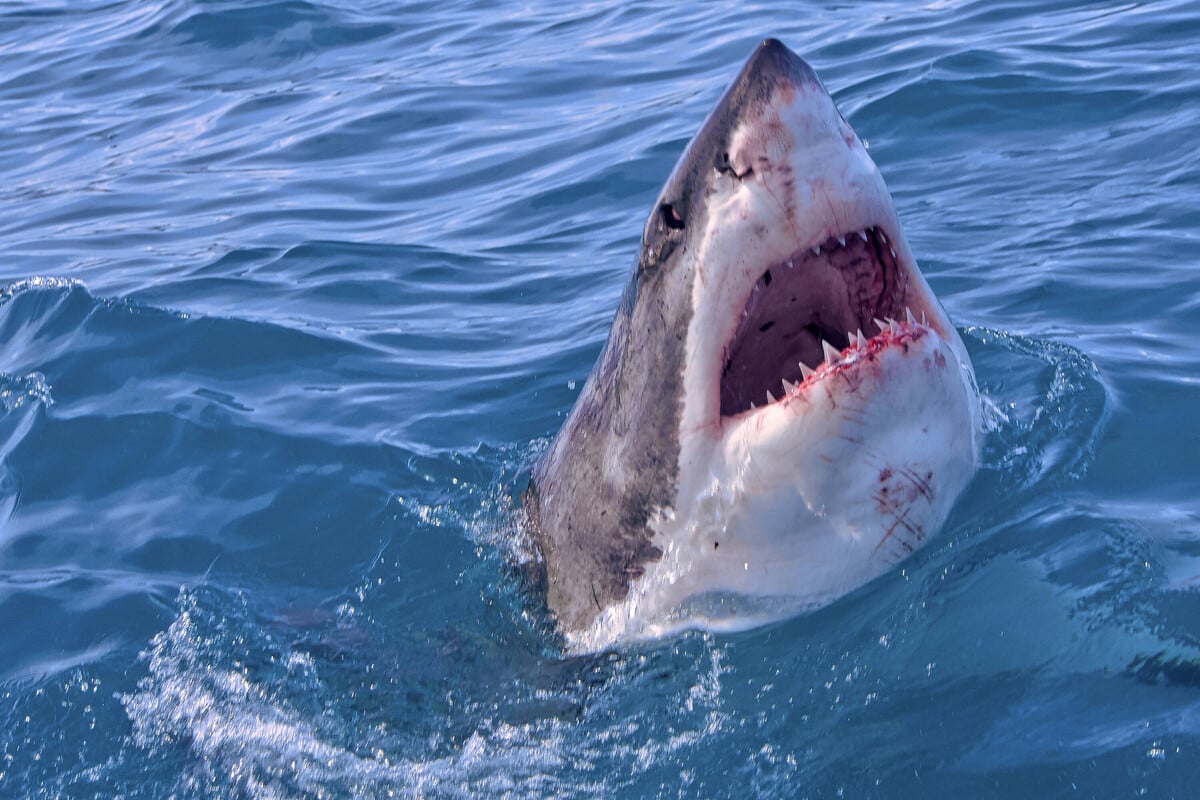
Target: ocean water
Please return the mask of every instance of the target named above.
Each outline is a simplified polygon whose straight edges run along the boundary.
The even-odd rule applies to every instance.
[[[1200,6],[1187,2],[999,2],[734,4],[63,0],[0,4],[0,798],[755,797],[1193,797],[1200,778],[1200,129]],[[650,206],[676,158],[748,54],[765,35],[777,36],[814,65],[881,168],[924,273],[960,328],[993,411],[983,467],[937,539],[897,569],[822,610],[741,634],[692,633],[592,654],[566,653],[511,564],[522,539],[514,508],[531,461],[561,424],[602,346]]]

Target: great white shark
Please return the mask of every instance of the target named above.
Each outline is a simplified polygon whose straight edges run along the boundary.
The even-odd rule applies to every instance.
[[[979,464],[982,430],[978,390],[968,354],[952,323],[919,271],[879,171],[811,67],[776,39],[759,45],[678,161],[646,221],[639,255],[603,352],[562,429],[533,470],[524,502],[547,604],[569,642],[599,646],[621,637],[658,635],[683,626],[742,627],[829,602],[872,579],[920,547],[940,526]]]

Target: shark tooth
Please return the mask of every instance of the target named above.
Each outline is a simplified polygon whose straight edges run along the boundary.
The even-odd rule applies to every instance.
[[[846,241],[844,236],[837,236],[840,246],[844,247],[846,243]]]
[[[906,314],[906,319],[909,324],[916,324],[916,320],[910,308],[906,306],[905,312]]]
[[[819,256],[821,253],[821,247],[818,245],[811,247],[811,251],[815,256]]]
[[[867,242],[868,238],[865,231],[857,231],[856,234],[863,242]]]
[[[858,345],[865,348],[867,345],[867,340],[862,331],[860,327],[856,333],[856,340]]]
[[[886,322],[878,318],[874,318],[872,321],[877,327],[881,334],[885,328],[889,327]]]
[[[782,379],[782,383],[784,390],[784,395],[789,394],[794,392],[797,388],[797,384],[790,382],[786,379]]]
[[[776,399],[769,390],[766,391],[767,399],[767,405],[772,404],[776,402]]]
[[[799,362],[798,365],[801,371],[802,380],[807,379],[815,370],[802,362]]]
[[[827,362],[831,364],[835,364],[840,363],[840,359],[839,350],[823,339],[821,342],[824,355]]]

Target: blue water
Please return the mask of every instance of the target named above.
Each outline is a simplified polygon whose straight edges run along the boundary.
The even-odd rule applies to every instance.
[[[0,6],[0,798],[697,797],[1193,797],[1200,777],[1200,152],[1200,8],[1194,3],[907,2],[767,4],[270,2],[64,0]],[[992,411],[983,467],[938,539],[899,568],[821,611],[741,635],[690,634],[591,656],[566,655],[510,564],[522,540],[513,507],[531,459],[560,426],[603,343],[649,207],[681,149],[762,36],[774,34],[813,63],[882,169],[924,273],[961,329]]]

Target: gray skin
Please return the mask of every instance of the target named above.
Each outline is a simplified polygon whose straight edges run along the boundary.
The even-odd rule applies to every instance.
[[[530,529],[540,553],[539,575],[549,607],[563,630],[584,631],[602,609],[625,599],[632,582],[663,555],[648,524],[654,512],[675,508],[678,486],[684,355],[692,308],[696,260],[687,256],[696,245],[689,233],[703,230],[710,184],[714,176],[733,169],[726,156],[730,137],[741,119],[761,117],[779,80],[820,83],[808,64],[775,39],[767,39],[758,47],[683,154],[657,200],[644,229],[640,256],[624,293],[604,351],[563,428],[534,470],[524,501]]]

